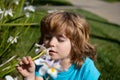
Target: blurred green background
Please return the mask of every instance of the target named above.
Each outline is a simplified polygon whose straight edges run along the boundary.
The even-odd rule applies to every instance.
[[[23,9],[26,6],[24,5],[28,5],[25,0],[20,0],[19,5],[17,5],[17,7],[14,5],[10,5],[14,3],[10,3],[8,2],[12,0],[7,0],[5,3],[5,0],[1,0],[0,3],[0,7],[1,11],[4,10],[3,8],[9,9],[10,7],[15,11],[13,12],[14,16],[12,17],[9,16],[5,17],[4,18],[2,14],[0,14],[0,65],[1,65],[11,58],[11,57],[16,56],[15,58],[6,64],[0,67],[0,80],[4,80],[4,76],[8,74],[12,75],[13,77],[18,76],[19,78],[19,80],[21,80],[21,77],[16,70],[15,67],[14,67],[17,62],[16,60],[17,58],[29,55],[33,57],[34,55],[35,57],[35,49],[34,44],[38,42],[40,35],[40,28],[39,23],[43,16],[47,14],[48,13],[48,9],[37,9],[38,6],[40,5],[44,6],[48,6],[48,7],[53,5],[62,6],[72,6],[72,4],[65,0],[27,0],[27,3],[28,1],[30,5],[36,6],[36,10],[35,12],[30,12],[30,17],[28,18],[25,17]],[[119,80],[120,78],[120,64],[119,66],[120,60],[120,36],[120,25],[115,24],[107,22],[108,21],[94,14],[84,10],[80,9],[68,9],[65,11],[71,11],[81,15],[85,16],[91,27],[91,34],[90,32],[91,43],[95,45],[97,49],[97,53],[98,55],[97,60],[95,63],[101,74],[100,79],[101,80]],[[12,44],[7,42],[7,41],[10,36],[16,37],[17,36],[18,36],[17,43]],[[104,0],[110,2],[112,1],[110,0]],[[120,0],[111,0],[114,1],[120,1]]]

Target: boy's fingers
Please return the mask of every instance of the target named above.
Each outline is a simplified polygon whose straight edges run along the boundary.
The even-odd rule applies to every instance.
[[[21,61],[17,64],[19,64],[19,66],[23,65],[23,62]]]
[[[29,55],[27,58],[29,61],[30,66],[29,71],[32,72],[35,70],[35,65],[31,57]]]
[[[23,70],[20,66],[17,66],[17,70],[20,72]]]
[[[28,57],[23,57],[22,62],[25,64],[29,64],[29,62],[27,58]]]
[[[26,58],[30,61],[32,61],[32,58],[29,56]]]
[[[33,61],[31,57],[27,58],[31,61],[30,62],[31,67],[35,67],[34,61]]]
[[[27,57],[30,63],[30,65],[34,65],[34,63],[31,57],[29,56]]]

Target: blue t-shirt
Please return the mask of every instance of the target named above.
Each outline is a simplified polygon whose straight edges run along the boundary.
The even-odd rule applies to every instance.
[[[76,64],[73,64],[69,67],[67,71],[63,71],[58,73],[57,78],[53,79],[53,78],[48,79],[51,80],[98,80],[98,79],[100,75],[99,71],[97,69],[94,64],[94,63],[90,58],[86,58],[85,62],[83,64],[80,69],[76,68],[75,65]],[[37,70],[38,70],[40,69],[36,69],[36,71],[35,75],[38,77],[41,77],[38,71]],[[49,74],[47,74],[43,76],[44,80],[45,80],[46,77],[47,79],[48,75]]]

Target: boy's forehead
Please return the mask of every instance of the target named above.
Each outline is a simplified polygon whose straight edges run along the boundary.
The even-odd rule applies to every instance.
[[[58,32],[50,32],[46,34],[51,35],[57,36],[60,35],[66,35],[65,31],[63,32],[64,31],[60,31]]]
[[[57,35],[66,34],[66,29],[61,27],[62,28],[58,28],[54,29],[48,31],[49,34],[56,34]]]

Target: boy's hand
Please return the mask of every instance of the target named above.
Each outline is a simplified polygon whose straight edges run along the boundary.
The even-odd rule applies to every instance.
[[[27,79],[28,80],[35,80],[35,66],[34,62],[33,62],[31,57],[23,57],[23,58],[19,63],[17,67],[17,69],[23,77]]]

